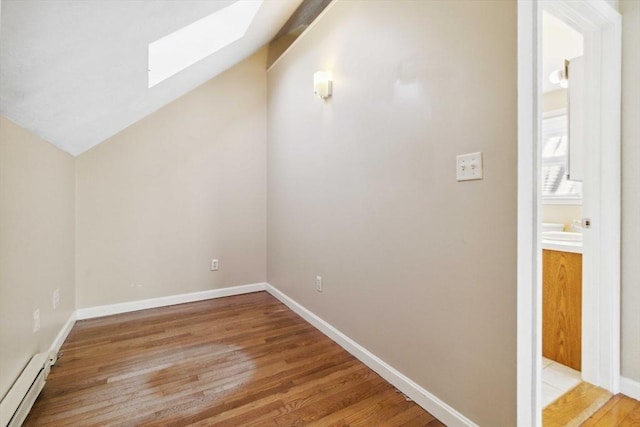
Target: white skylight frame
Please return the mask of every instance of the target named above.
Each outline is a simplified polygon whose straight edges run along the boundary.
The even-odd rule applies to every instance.
[[[265,0],[240,0],[149,44],[148,49],[148,87],[150,88],[243,37],[264,1]]]

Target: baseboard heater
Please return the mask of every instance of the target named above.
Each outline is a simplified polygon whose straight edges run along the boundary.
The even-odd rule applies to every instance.
[[[50,370],[51,365],[55,362],[56,354],[39,353],[34,355],[26,367],[10,389],[0,403],[0,427],[18,427],[22,425],[32,407],[45,384],[45,380]]]

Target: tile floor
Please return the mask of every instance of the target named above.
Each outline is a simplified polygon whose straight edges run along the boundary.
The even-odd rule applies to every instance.
[[[542,385],[542,406],[545,407],[577,385],[581,382],[581,373],[575,370],[560,364],[549,359],[543,358]]]

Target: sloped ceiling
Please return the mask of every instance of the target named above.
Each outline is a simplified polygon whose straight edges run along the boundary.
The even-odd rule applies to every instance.
[[[272,39],[303,0],[265,0],[244,37],[155,86],[148,89],[148,44],[232,4],[232,0],[2,0],[0,19],[0,113],[72,155],[78,155],[227,69],[253,53]]]

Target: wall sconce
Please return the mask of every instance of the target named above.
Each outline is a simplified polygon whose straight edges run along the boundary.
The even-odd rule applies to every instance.
[[[563,68],[556,70],[551,73],[549,77],[549,81],[553,84],[559,84],[561,88],[568,88],[568,74],[569,62],[568,60],[564,60]]]
[[[314,89],[314,94],[322,99],[326,99],[332,95],[332,86],[331,73],[324,71],[318,71],[313,75]]]

